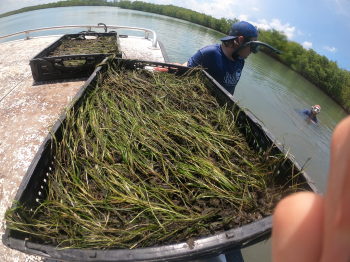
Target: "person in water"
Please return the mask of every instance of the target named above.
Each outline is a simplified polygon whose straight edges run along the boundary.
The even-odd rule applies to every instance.
[[[192,67],[201,66],[220,84],[231,94],[233,94],[236,86],[241,76],[245,61],[251,53],[251,47],[247,46],[241,49],[238,53],[238,57],[233,58],[233,52],[244,44],[251,41],[256,41],[258,38],[258,30],[251,24],[245,21],[241,21],[231,25],[229,35],[221,39],[222,43],[208,46],[201,49],[185,63],[182,65],[185,66]]]
[[[283,199],[277,204],[273,217],[272,240],[272,254],[273,262],[349,262],[350,260],[350,152],[350,115],[338,124],[333,133],[331,141],[331,156],[327,191],[325,196],[318,195],[311,192],[302,192],[296,193]]]
[[[312,106],[311,110],[309,109],[305,109],[301,112],[304,114],[308,116],[309,116],[309,117],[311,121],[317,124],[318,123],[318,119],[317,119],[316,115],[320,113],[321,109],[322,108],[318,105],[314,105],[316,106]]]

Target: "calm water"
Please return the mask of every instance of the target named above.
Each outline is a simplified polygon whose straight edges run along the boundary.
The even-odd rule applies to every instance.
[[[295,158],[302,167],[309,160],[306,165],[308,173],[322,192],[326,191],[330,154],[329,148],[331,135],[335,127],[347,114],[321,91],[293,71],[262,53],[258,53],[250,56],[246,61],[246,65],[234,95],[242,105],[251,111],[256,117],[260,119],[275,137],[284,144],[286,148]],[[12,33],[29,29],[53,26],[86,24],[95,25],[101,22],[110,25],[130,26],[146,28],[156,31],[159,40],[164,44],[171,61],[183,63],[200,48],[208,45],[218,43],[223,34],[188,22],[159,15],[110,7],[67,7],[28,12],[0,19],[0,36],[7,35]],[[270,241],[241,250],[246,262],[271,261]],[[301,114],[302,110],[318,103],[322,108],[321,114],[318,115],[319,122],[318,126],[312,124]],[[68,31],[55,31],[39,32],[36,34],[62,34]],[[134,34],[137,32],[119,31],[120,34]],[[13,39],[23,38],[25,36],[19,36]],[[72,34],[78,31],[72,29]],[[141,37],[145,33],[140,33]]]

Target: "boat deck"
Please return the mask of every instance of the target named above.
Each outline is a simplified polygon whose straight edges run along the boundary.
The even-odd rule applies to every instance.
[[[5,225],[4,216],[7,208],[10,207],[23,177],[42,142],[47,135],[49,127],[53,124],[64,109],[71,101],[77,92],[88,78],[82,78],[53,81],[34,82],[29,64],[29,60],[50,44],[60,38],[63,35],[50,36],[19,40],[0,44],[0,234],[3,235],[5,231]],[[152,47],[152,40],[144,38],[131,36],[127,38],[120,38],[120,46],[123,53],[123,58],[161,62],[166,62],[161,49]],[[18,251],[6,247],[0,242],[0,261],[43,261],[43,258],[26,255]]]

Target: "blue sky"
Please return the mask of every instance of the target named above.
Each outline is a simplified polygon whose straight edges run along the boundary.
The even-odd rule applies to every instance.
[[[290,1],[278,0],[170,0],[145,0],[143,1],[158,4],[170,4],[183,7],[210,15],[216,18],[239,18],[237,19],[248,21],[262,29],[274,29],[285,32],[289,39],[303,45],[306,49],[310,48],[314,49],[317,53],[325,56],[332,61],[337,61],[340,68],[350,71],[350,8],[350,0],[294,0]],[[52,2],[58,2],[50,0],[0,0],[0,13],[4,13],[13,10],[28,6]]]

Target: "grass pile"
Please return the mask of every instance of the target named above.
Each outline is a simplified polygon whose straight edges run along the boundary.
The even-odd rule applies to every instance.
[[[36,209],[31,211],[21,204],[6,213],[9,228],[29,233],[33,242],[37,239],[61,248],[128,249],[178,243],[214,234],[255,221],[272,214],[274,207],[284,193],[274,182],[275,173],[279,164],[284,161],[283,156],[270,156],[253,152],[236,126],[232,108],[221,107],[205,88],[202,74],[194,71],[184,77],[166,73],[155,73],[144,70],[132,71],[110,66],[79,110],[68,114],[62,141],[56,144],[56,153],[53,170],[49,178],[48,198]]]
[[[111,54],[119,52],[117,40],[115,36],[103,36],[92,39],[81,37],[74,38],[72,37],[68,37],[60,41],[63,43],[48,56],[51,57],[81,54]]]

